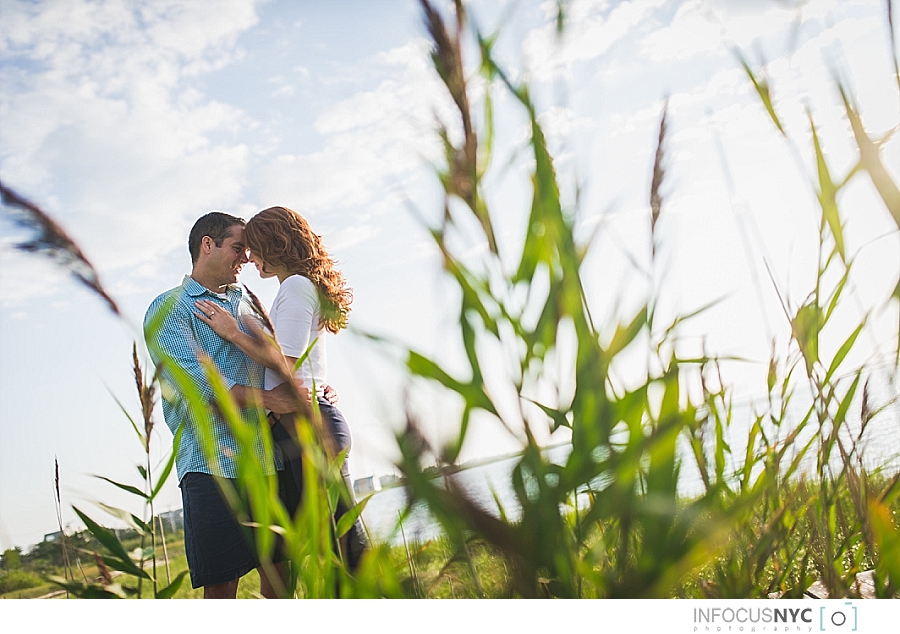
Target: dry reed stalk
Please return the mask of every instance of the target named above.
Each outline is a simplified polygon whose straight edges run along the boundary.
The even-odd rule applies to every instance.
[[[140,403],[144,427],[144,435],[142,439],[144,445],[146,460],[146,469],[145,480],[148,496],[152,491],[152,466],[150,456],[151,436],[154,425],[152,417],[153,403],[155,388],[152,383],[146,384],[137,353],[136,342],[133,342],[133,373]],[[154,521],[154,506],[152,498],[148,497],[150,515],[150,531],[154,589],[157,584],[156,535]],[[144,562],[144,542],[146,535],[142,533],[141,540],[141,554],[140,567],[143,568]],[[143,580],[139,578],[138,596],[140,599]]]
[[[268,313],[256,294],[251,291],[248,286],[242,285],[244,290],[249,298],[253,309],[257,315],[263,322],[273,339],[275,338],[275,329]]]
[[[80,572],[82,573],[83,580],[84,580],[86,584],[88,581],[87,577],[81,562],[80,557],[76,556],[75,560]]]
[[[66,537],[63,526],[61,510],[61,499],[59,483],[59,472],[58,459],[55,455],[54,462],[55,467],[54,472],[55,502],[58,524],[60,531],[60,540],[65,564],[64,573],[66,579],[70,578],[74,580],[74,574],[71,569],[71,565],[68,552]]]
[[[167,580],[167,585],[171,585],[171,577],[169,560],[167,551],[166,538],[164,528],[164,524],[161,517],[157,516],[156,520],[159,524],[160,533],[162,544],[164,556],[164,561],[166,570]]]
[[[146,444],[145,449],[146,453],[149,454],[150,448],[150,440],[154,424],[152,414],[154,406],[155,392],[156,388],[153,381],[146,382],[140,365],[135,341],[133,344],[133,363],[134,375],[139,398],[144,426]]]
[[[105,584],[109,585],[113,585],[113,580],[110,572],[104,561],[99,553],[95,551],[93,554],[96,563],[98,567],[98,571]]]
[[[894,31],[894,27],[892,5],[892,0],[886,0],[887,10],[887,18],[889,29],[892,53],[892,59],[894,67],[894,74],[899,89],[900,87],[900,62],[898,62],[896,36]]]
[[[863,389],[860,417],[861,422],[860,429],[857,440],[857,442],[861,442],[862,437],[869,423],[874,416],[874,413],[871,406],[871,395],[869,387],[871,378],[871,376],[866,379]]]
[[[426,26],[435,44],[435,49],[432,55],[435,68],[447,88],[461,115],[464,137],[464,147],[457,150],[456,163],[450,166],[453,174],[451,181],[453,191],[474,208],[474,196],[475,156],[477,144],[471,117],[462,60],[460,36],[465,19],[464,10],[460,1],[456,0],[457,28],[451,37],[443,20],[437,10],[426,0],[420,0],[425,16]]]
[[[429,504],[446,512],[450,515],[461,520],[465,525],[482,536],[504,556],[516,571],[521,570],[524,563],[521,558],[522,546],[522,537],[515,527],[495,517],[475,502],[465,490],[448,478],[444,478],[444,487],[432,487]],[[411,464],[420,464],[424,455],[439,456],[424,436],[418,424],[408,414],[406,429],[398,438],[401,442],[401,451]],[[513,583],[518,584],[529,583],[524,575],[513,574]],[[402,465],[401,470],[408,480],[417,476]],[[528,597],[533,595],[523,584],[520,589],[522,596]],[[477,579],[476,571],[468,558],[473,579]],[[408,491],[411,496],[415,494],[414,490],[408,487]],[[480,581],[474,582],[480,586]]]
[[[59,225],[44,211],[0,182],[0,196],[7,209],[14,210],[10,214],[14,222],[20,226],[37,232],[34,238],[15,246],[25,252],[42,254],[56,261],[82,283],[103,298],[114,314],[121,317],[120,310],[115,302],[102,286],[95,268],[84,255],[81,250]]]
[[[420,590],[421,583],[420,582],[410,553],[403,526],[403,522],[402,513],[398,512],[400,531],[406,555],[410,576],[413,582],[415,591],[421,598],[424,598]]]
[[[447,150],[448,170],[445,186],[447,194],[455,195],[462,199],[473,212],[483,228],[491,250],[495,255],[498,251],[496,240],[487,210],[478,194],[478,140],[474,125],[468,96],[463,62],[461,37],[466,21],[465,9],[461,0],[454,0],[456,23],[455,28],[451,34],[439,12],[426,0],[420,0],[424,15],[426,28],[430,34],[435,47],[431,55],[435,69],[448,91],[460,115],[463,134],[463,142],[461,148],[450,144],[448,131],[441,125],[441,135],[444,139]],[[445,215],[449,215],[449,208],[445,206]]]
[[[664,201],[661,190],[665,175],[665,145],[667,130],[668,98],[664,103],[659,126],[658,141],[654,161],[650,195],[652,254],[656,254],[656,227]]]

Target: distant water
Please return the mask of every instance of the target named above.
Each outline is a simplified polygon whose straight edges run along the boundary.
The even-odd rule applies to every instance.
[[[888,474],[900,470],[900,410],[898,382],[873,374],[869,384],[870,403],[885,407],[869,424],[862,435],[860,444],[865,465],[870,469],[883,468]],[[440,533],[440,527],[423,506],[418,506],[403,520],[401,533],[399,519],[408,502],[404,487],[395,487],[373,493],[362,516],[367,527],[375,540],[401,544],[404,537],[409,542],[420,542],[437,537]],[[448,477],[485,510],[499,517],[498,500],[508,518],[518,518],[520,508],[510,482],[511,473],[519,458],[511,457],[462,470]],[[729,437],[733,456],[743,456],[754,411],[762,411],[758,405],[735,406]],[[685,444],[681,449],[683,467],[678,489],[686,496],[702,492],[702,481]],[[862,387],[862,383],[849,410],[847,428],[841,437],[847,448],[859,436]],[[571,445],[566,444],[549,449],[544,453],[550,461],[562,465],[571,451]],[[816,431],[816,425],[810,424],[793,444],[799,449]],[[799,401],[789,411],[789,416],[798,421],[807,411]],[[811,469],[815,466],[815,453],[807,456],[806,466]],[[781,429],[779,437],[785,437],[790,430]]]

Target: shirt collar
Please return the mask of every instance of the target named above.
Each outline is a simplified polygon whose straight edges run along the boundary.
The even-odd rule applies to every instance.
[[[200,296],[206,293],[211,293],[213,292],[197,282],[189,275],[185,275],[182,284],[183,289],[189,296],[196,297]],[[225,287],[225,293],[230,295],[232,292],[236,292],[240,293],[240,288],[235,284],[230,284]]]

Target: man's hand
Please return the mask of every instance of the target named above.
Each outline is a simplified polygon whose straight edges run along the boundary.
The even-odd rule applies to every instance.
[[[278,415],[302,411],[308,416],[310,412],[310,391],[301,385],[301,380],[297,378],[295,382],[296,390],[292,389],[288,383],[283,383],[270,390],[261,391],[241,385],[234,385],[230,392],[236,403],[240,407],[251,407],[259,405]],[[324,396],[332,405],[338,401],[336,391],[329,386],[325,386]],[[299,394],[299,403],[297,399]]]
[[[297,387],[297,392],[299,390],[301,402],[297,403],[296,392],[290,388],[289,383],[283,383],[270,390],[262,391],[262,398],[264,407],[277,414],[285,414],[294,412],[304,407],[309,400],[309,391],[305,388],[301,387]]]
[[[323,394],[324,398],[332,405],[336,405],[339,399],[338,394],[335,389],[331,385],[324,385]]]

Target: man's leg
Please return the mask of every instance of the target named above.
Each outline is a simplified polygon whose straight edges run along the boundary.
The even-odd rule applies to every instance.
[[[237,591],[239,580],[234,580],[229,582],[204,586],[204,599],[235,599]]]
[[[245,527],[240,524],[220,491],[221,486],[238,486],[235,481],[227,481],[202,473],[191,472],[184,475],[180,484],[182,491],[185,527],[185,547],[193,588],[204,587],[204,598],[235,598],[239,579],[259,564],[252,545],[252,538]]]
[[[268,599],[283,598],[290,598],[287,587],[288,586],[290,569],[288,561],[283,561],[265,566],[261,566],[257,569],[260,576],[260,593],[263,597]]]

